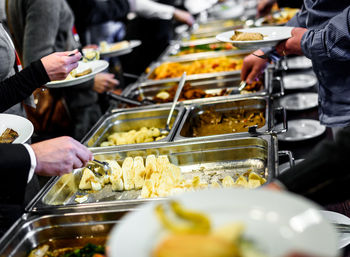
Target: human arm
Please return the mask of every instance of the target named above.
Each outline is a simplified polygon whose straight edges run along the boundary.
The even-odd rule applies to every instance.
[[[160,19],[169,20],[173,18],[179,21],[188,25],[193,25],[194,19],[190,13],[186,11],[181,10],[169,5],[159,3],[149,0],[130,0],[131,11],[135,12],[139,15],[146,18],[156,18]]]
[[[81,56],[79,52],[74,52],[75,56],[68,56],[70,52],[62,52],[60,53],[54,53],[42,58],[42,59],[32,63],[21,71],[7,79],[0,82],[0,112],[4,111],[28,97],[35,89],[44,85],[51,80],[58,80],[66,78],[71,70],[77,67],[77,62]]]
[[[53,176],[62,175],[71,172],[73,169],[82,167],[86,165],[88,161],[92,160],[92,154],[87,148],[71,137],[64,136],[32,144],[31,146],[35,154],[37,164],[35,168],[35,173],[40,175],[49,176]]]
[[[257,16],[260,17],[266,16],[266,15],[270,13],[272,8],[276,1],[277,0],[260,0],[257,5]]]
[[[339,61],[348,61],[350,58],[350,31],[349,27],[350,17],[350,5],[340,13],[329,20],[328,24],[323,28],[319,30],[315,30],[309,29],[303,36],[301,42],[301,47],[305,56],[311,59],[315,59],[321,62],[328,59],[335,59]]]
[[[115,77],[114,74],[108,73],[99,73],[95,76],[94,81],[94,83],[93,90],[98,93],[103,93],[105,92],[114,90],[117,85],[119,85],[119,81],[114,78]]]

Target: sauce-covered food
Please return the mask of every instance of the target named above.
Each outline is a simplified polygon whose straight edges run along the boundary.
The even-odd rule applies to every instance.
[[[207,109],[197,118],[193,128],[193,136],[196,137],[214,135],[232,133],[243,132],[247,132],[250,126],[258,125],[258,129],[259,128],[265,125],[265,121],[264,112],[260,110],[248,110],[242,109],[225,112],[221,112],[210,109]]]

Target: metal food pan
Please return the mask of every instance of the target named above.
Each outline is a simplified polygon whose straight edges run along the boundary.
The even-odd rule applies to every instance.
[[[269,181],[274,177],[277,170],[277,141],[275,136],[269,135],[262,135],[257,137],[236,138],[211,141],[212,140],[205,140],[198,142],[159,143],[151,146],[139,147],[134,147],[99,149],[94,153],[94,157],[100,160],[113,159],[121,163],[126,157],[145,156],[152,154],[157,156],[162,155],[167,155],[171,163],[178,165],[184,174],[185,178],[190,179],[195,175],[205,176],[214,172],[218,176],[230,175],[235,176],[253,170],[259,173]],[[59,211],[71,212],[77,209],[81,210],[86,209],[95,209],[99,206],[106,208],[118,208],[136,205],[147,201],[158,200],[163,198],[157,198],[139,199],[140,190],[135,190],[118,192],[112,191],[111,185],[107,185],[100,191],[88,195],[87,203],[78,204],[74,201],[77,195],[86,194],[86,192],[77,189],[82,175],[82,169],[77,169],[71,173],[62,177],[57,177],[47,184],[27,208],[27,211],[34,212],[44,212],[55,213]]]
[[[226,90],[227,95],[221,96],[216,96],[208,98],[203,98],[187,100],[181,101],[185,105],[189,105],[203,103],[208,101],[213,101],[223,99],[228,99],[234,97],[260,96],[269,94],[269,86],[267,82],[269,78],[265,78],[263,83],[263,87],[260,91],[254,92],[248,94],[242,95],[238,89],[241,81],[239,76],[234,74],[228,74],[221,76],[214,76],[204,79],[190,79],[185,82],[190,84],[191,86],[202,90],[208,94],[220,94],[222,90]],[[141,97],[151,100],[160,92],[169,89],[179,83],[176,81],[171,82],[155,81],[148,81],[146,82],[136,83],[124,90],[123,95],[133,99],[137,99]],[[264,74],[267,76],[268,72]]]
[[[0,240],[0,257],[27,257],[30,251],[40,245],[44,244],[55,245],[61,247],[68,247],[83,246],[88,243],[100,244],[104,245],[113,226],[118,223],[121,218],[128,210],[116,210],[112,211],[97,211],[89,213],[84,213],[56,214],[40,216],[32,216],[25,213]]]
[[[286,121],[285,110],[282,109],[283,112],[284,126],[282,130],[278,131],[273,130],[275,111],[280,111],[272,108],[272,104],[269,97],[265,96],[254,96],[252,97],[239,98],[233,99],[224,99],[213,101],[206,103],[197,104],[187,107],[185,114],[175,136],[174,141],[191,140],[206,140],[218,137],[227,137],[248,135],[251,133],[271,133],[269,132],[280,133],[285,132],[287,128]],[[204,113],[207,110],[212,110],[219,113],[224,113],[233,112],[241,110],[254,111],[259,111],[263,113],[265,120],[265,124],[259,128],[254,128],[249,132],[234,132],[226,134],[220,133],[216,135],[200,136],[193,136],[193,129],[197,123],[200,115]]]
[[[172,58],[170,62],[166,61],[161,61],[152,63],[147,74],[145,74],[142,80],[149,80],[156,81],[152,78],[155,76],[155,69],[164,63],[174,63],[174,62],[182,64],[189,64],[193,63],[198,60],[202,60],[216,58],[225,56],[229,58],[236,58],[243,59],[250,52],[245,50],[238,51],[230,51],[219,53],[221,52],[213,53],[200,53],[202,54],[195,57],[183,57],[181,56],[176,58]],[[230,71],[211,73],[203,73],[187,75],[187,79],[201,79],[207,78],[213,76],[218,76],[232,74],[239,75],[241,71],[239,70]],[[179,77],[173,78],[168,78],[156,80],[158,81],[169,82],[174,81],[178,81]]]
[[[124,110],[119,110],[114,113],[110,113],[103,115],[94,127],[93,127],[83,139],[82,142],[89,147],[99,147],[102,142],[106,140],[109,135],[115,132],[126,132],[132,130],[138,130],[143,127],[148,127],[165,128],[166,121],[171,107],[165,106],[160,107],[148,108],[132,108]],[[164,138],[158,141],[163,141],[170,142],[174,136],[175,132],[184,112],[184,106],[179,106],[175,108],[170,124],[171,129],[169,134]],[[153,144],[154,142],[142,143],[143,144]]]
[[[194,35],[206,33],[214,31],[225,31],[242,28],[245,24],[245,21],[233,19],[223,19],[219,20],[213,20],[197,24],[194,25],[192,31],[191,31]]]

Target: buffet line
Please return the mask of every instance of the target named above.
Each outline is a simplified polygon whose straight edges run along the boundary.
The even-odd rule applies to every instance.
[[[284,94],[283,79],[277,75],[280,68],[270,64],[261,80],[243,90],[239,90],[240,82],[240,71],[244,57],[250,52],[236,49],[230,44],[217,42],[215,36],[220,32],[243,27],[245,21],[230,19],[200,23],[178,37],[135,83],[128,86],[122,93],[122,97],[140,102],[140,106],[134,106],[121,101],[102,116],[82,141],[92,150],[97,160],[108,162],[112,169],[107,175],[100,167],[92,165],[86,168],[74,170],[71,174],[52,178],[26,208],[26,212],[0,241],[0,256],[24,256],[33,248],[49,240],[61,241],[65,238],[81,241],[90,236],[103,245],[111,228],[127,212],[138,208],[139,204],[150,201],[160,201],[170,195],[187,190],[197,190],[210,187],[232,187],[236,186],[254,188],[272,180],[278,173],[278,160],[279,156],[277,134],[286,132],[288,128],[285,110],[274,107],[274,101]],[[159,130],[164,128],[174,94],[183,71],[187,72],[186,84],[171,120],[171,129],[168,135],[162,135]],[[276,126],[277,115],[282,116],[282,126]],[[130,184],[130,179],[136,182]]]

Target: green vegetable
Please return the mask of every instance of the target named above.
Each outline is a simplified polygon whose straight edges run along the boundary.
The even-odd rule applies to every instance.
[[[71,252],[67,253],[62,257],[91,257],[95,254],[99,253],[100,254],[105,254],[105,247],[100,245],[95,245],[90,243],[80,249],[74,250]]]

